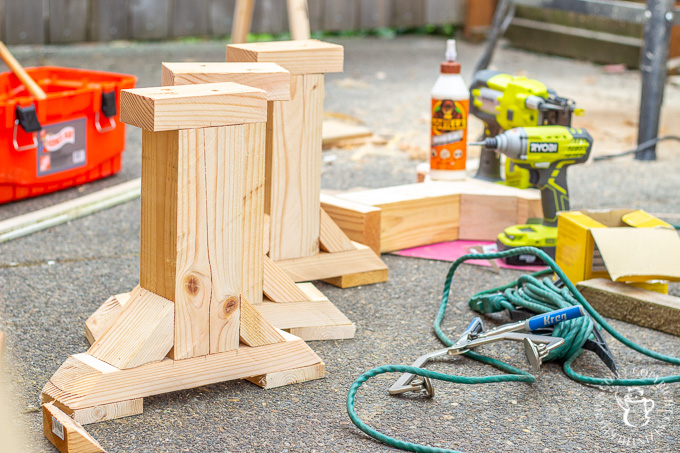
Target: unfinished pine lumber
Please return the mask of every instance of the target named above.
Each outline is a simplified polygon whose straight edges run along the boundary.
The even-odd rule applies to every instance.
[[[342,72],[343,46],[312,40],[227,45],[226,57],[228,62],[273,62],[282,66],[291,73],[291,100],[286,102],[270,101],[268,118],[267,155],[265,212],[271,216],[270,257],[275,261],[316,255],[319,250],[321,157],[324,87],[324,72]]]
[[[227,46],[227,62],[272,62],[281,65],[291,73],[301,75],[343,72],[344,54],[343,46],[312,39],[305,40],[285,41],[238,44],[231,44]]]
[[[586,299],[601,315],[674,335],[680,336],[680,298],[636,287],[602,278],[598,278],[579,282],[576,287]]]
[[[71,355],[42,389],[44,435],[63,452],[104,451],[84,430],[82,424],[139,414],[143,407],[143,397],[234,379],[269,376],[280,384],[324,377],[324,366],[320,358],[299,338],[277,329],[248,301],[243,292],[251,281],[242,279],[242,271],[258,274],[263,267],[264,198],[258,189],[263,183],[267,97],[263,90],[232,83],[216,83],[200,89],[193,85],[125,91],[124,117],[146,128],[142,136],[142,214],[140,264],[140,285],[128,295],[118,295],[108,300],[87,322],[87,331],[94,341],[87,353]],[[255,226],[247,240],[256,242],[252,248],[243,246],[244,228]],[[191,118],[192,111],[212,111],[213,118]],[[244,255],[253,261],[244,267]],[[178,115],[183,109],[190,118]]]
[[[265,62],[260,63],[238,62],[167,62],[162,64],[162,86],[169,86],[214,83],[233,82],[264,90],[266,92],[268,101],[281,101],[290,99],[290,73],[278,64]]]
[[[271,178],[272,165],[265,155],[270,140],[261,141],[265,132],[254,130],[262,124],[251,124],[250,131],[245,136],[244,211],[241,280],[243,295],[256,309],[263,300],[263,294],[271,301],[282,303],[304,302],[310,299],[280,267],[266,255],[263,260],[262,254],[270,254],[271,218],[264,213],[265,200],[273,198],[266,187],[265,168]],[[291,80],[289,72],[274,63],[247,62],[243,63],[226,62],[222,63],[164,63],[163,68],[163,82],[184,85],[201,82],[213,83],[242,82],[265,90],[269,109],[279,101],[284,105],[291,96]],[[317,207],[319,229],[316,249],[317,253],[322,240],[330,249],[343,251],[355,249],[351,242],[331,220],[323,215]],[[348,334],[347,326],[352,323],[343,315],[338,326],[341,333],[335,334],[336,339]],[[305,330],[303,340],[322,339],[310,330]],[[326,336],[331,326],[322,324],[320,333]],[[289,306],[285,308],[294,314],[300,307]],[[277,328],[281,325],[276,319],[270,319]],[[316,309],[311,306],[305,309]]]
[[[363,244],[369,247],[379,256],[381,252],[380,248],[381,220],[381,209],[377,207],[342,199],[322,192],[320,197],[322,208],[336,224],[347,236],[351,240]]]
[[[43,432],[46,438],[62,453],[96,453],[105,451],[97,441],[89,435],[81,425],[68,415],[63,412],[52,403],[43,404]]]
[[[325,73],[343,71],[343,46],[313,40],[227,45],[227,62],[275,62],[291,73],[291,101],[269,101],[265,179],[265,212],[270,216],[268,250],[269,258],[282,267],[294,260],[300,265],[314,266],[320,253],[342,254],[341,261],[357,263],[355,267],[347,266],[336,268],[329,265],[307,272],[298,272],[295,282],[303,282],[310,275],[343,287],[380,282],[387,280],[387,268],[377,255],[368,259],[365,251],[356,249],[351,240],[326,212],[322,211],[320,194],[324,77]]]
[[[530,217],[541,217],[540,193],[533,189],[523,190],[473,179],[445,182],[441,181],[412,184],[375,189],[345,192],[324,197],[324,208],[333,219],[352,239],[365,244],[369,243],[383,253],[406,248],[459,239],[468,240],[493,240],[508,226],[525,223]],[[379,222],[375,211],[366,211],[367,207],[379,211]]]

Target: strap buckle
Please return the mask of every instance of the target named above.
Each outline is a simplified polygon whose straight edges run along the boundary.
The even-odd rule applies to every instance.
[[[13,132],[13,146],[16,151],[27,151],[38,147],[37,132],[43,129],[37,117],[36,109],[34,104],[24,107],[17,105],[15,109],[15,114],[16,118],[14,123]],[[21,126],[24,131],[32,135],[32,144],[19,145],[17,137],[18,126]]]
[[[116,126],[115,116],[117,115],[116,92],[113,90],[109,92],[102,92],[101,99],[101,111],[95,112],[95,128],[100,133],[108,132],[114,130]],[[101,121],[101,112],[108,120],[108,126],[102,126]]]

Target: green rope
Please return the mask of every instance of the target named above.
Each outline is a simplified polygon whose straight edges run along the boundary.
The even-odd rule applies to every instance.
[[[680,365],[680,358],[669,356],[652,351],[627,339],[606,322],[585,299],[551,258],[542,250],[532,247],[523,247],[496,253],[470,254],[461,257],[452,264],[447,274],[440,307],[433,325],[434,333],[446,347],[451,346],[455,343],[442,330],[441,326],[448,303],[453,276],[460,265],[470,259],[496,259],[511,256],[532,254],[548,264],[549,269],[522,276],[518,280],[506,285],[477,293],[469,301],[470,308],[482,314],[523,307],[537,313],[543,313],[575,305],[582,305],[589,315],[554,325],[553,336],[565,338],[564,344],[550,352],[545,360],[564,360],[563,370],[570,378],[584,384],[610,386],[638,386],[680,382],[680,375],[642,379],[610,379],[585,376],[573,371],[572,365],[582,352],[583,345],[592,335],[592,329],[601,327],[626,346],[645,355],[671,364]],[[409,373],[423,377],[466,385],[506,382],[535,383],[535,376],[501,361],[470,351],[464,356],[494,367],[507,373],[500,375],[466,377],[435,372],[426,369],[400,365],[388,365],[374,368],[360,375],[350,388],[347,399],[347,409],[349,417],[356,426],[370,436],[388,445],[413,452],[434,453],[460,453],[454,450],[437,448],[403,441],[386,435],[369,426],[358,417],[355,408],[355,396],[362,384],[374,376],[391,372]],[[565,288],[559,288],[546,275],[554,273],[564,282]],[[537,277],[546,277],[541,280]]]

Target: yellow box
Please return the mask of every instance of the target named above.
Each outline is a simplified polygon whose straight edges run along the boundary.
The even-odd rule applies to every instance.
[[[677,259],[680,248],[680,238],[672,226],[641,210],[619,209],[620,210],[580,211],[559,212],[556,251],[556,262],[574,284],[584,280],[595,278],[608,278],[616,281],[644,283],[655,280],[680,281],[680,263]],[[655,283],[646,288],[663,291],[664,285]]]

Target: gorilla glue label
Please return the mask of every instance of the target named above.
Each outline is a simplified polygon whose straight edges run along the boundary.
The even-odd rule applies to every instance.
[[[432,100],[431,109],[431,143],[430,176],[432,180],[449,180],[464,179],[466,175],[467,125],[469,106],[469,91],[460,73],[460,63],[456,62],[455,40],[447,40],[447,61],[442,62],[440,66],[440,74],[433,87],[431,95]]]
[[[432,104],[431,139],[431,170],[465,170],[467,141],[467,121],[469,100],[433,99]]]

